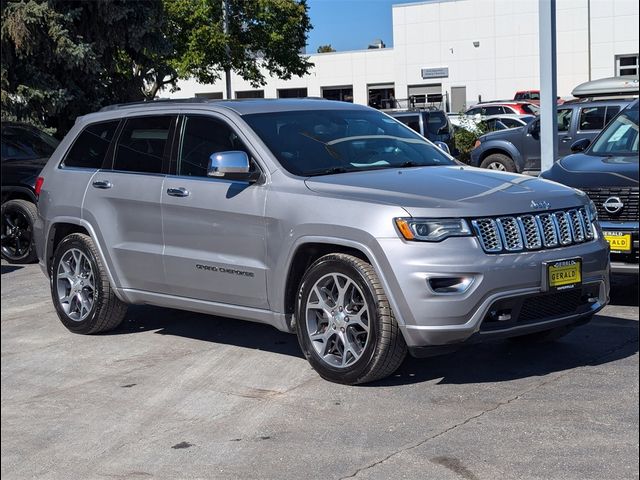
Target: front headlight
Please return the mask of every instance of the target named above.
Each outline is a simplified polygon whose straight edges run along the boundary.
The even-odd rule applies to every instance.
[[[435,219],[413,218],[396,218],[395,223],[402,236],[407,240],[434,242],[438,242],[450,237],[471,235],[471,231],[466,221],[462,219]]]
[[[588,211],[590,220],[593,222],[597,221],[598,217],[597,208],[594,202],[590,200],[589,203],[587,210]]]

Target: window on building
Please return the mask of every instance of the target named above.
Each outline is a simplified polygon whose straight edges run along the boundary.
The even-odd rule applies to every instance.
[[[378,109],[389,109],[399,107],[395,97],[395,89],[393,85],[375,86],[368,86],[368,106]]]
[[[277,94],[279,98],[304,98],[308,96],[308,92],[307,88],[289,88],[285,89],[278,89]]]
[[[65,158],[63,162],[63,166],[68,167],[75,167],[95,169],[101,168],[107,152],[116,130],[119,124],[119,120],[106,122],[91,125],[85,129],[78,137]]]
[[[119,137],[113,166],[114,170],[150,173],[158,173],[162,172],[163,157],[172,122],[175,117],[171,116],[154,116],[128,119]]]
[[[326,99],[331,100],[341,101],[353,103],[353,86],[347,86],[343,87],[322,87],[322,97]]]
[[[204,92],[202,93],[195,93],[195,97],[197,98],[214,99],[219,100],[223,99],[223,93],[221,92]]]
[[[236,91],[235,94],[236,99],[257,98],[264,98],[264,90],[249,90],[247,91]]]
[[[624,55],[617,55],[615,58],[615,72],[616,76],[637,76],[639,72],[639,57],[637,53],[636,54]]]

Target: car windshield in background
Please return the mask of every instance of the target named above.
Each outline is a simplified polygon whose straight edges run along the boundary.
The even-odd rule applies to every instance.
[[[605,130],[593,145],[589,153],[600,155],[638,155],[639,133],[638,121],[639,119],[638,109],[628,109],[618,116]]]
[[[53,153],[59,142],[54,138],[33,128],[26,126],[2,126],[2,150],[1,155],[3,160],[26,160],[40,158],[47,158]]]
[[[349,110],[315,110],[278,112],[244,115],[244,119],[260,137],[287,171],[300,176],[310,176],[378,169],[423,166],[454,165],[455,161],[407,127],[383,114],[375,111]]]

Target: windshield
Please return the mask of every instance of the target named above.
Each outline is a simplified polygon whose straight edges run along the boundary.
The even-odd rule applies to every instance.
[[[24,160],[49,157],[53,153],[59,142],[54,138],[32,127],[24,126],[7,125],[2,127],[2,140],[1,144],[2,148],[1,154],[2,160]]]
[[[608,125],[592,146],[589,153],[604,155],[612,154],[621,155],[638,155],[639,132],[638,131],[638,108],[631,110],[625,110]]]
[[[286,170],[296,175],[305,176],[322,175],[376,169],[421,166],[452,165],[456,162],[403,124],[379,112],[358,110],[317,110],[313,111],[295,111],[254,114],[242,116],[264,142]]]

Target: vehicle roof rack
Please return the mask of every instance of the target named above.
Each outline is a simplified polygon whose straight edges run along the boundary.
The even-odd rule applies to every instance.
[[[581,98],[592,98],[601,97],[639,95],[639,80],[638,76],[626,76],[624,77],[612,77],[589,81],[576,86],[571,93],[574,97]]]
[[[191,97],[193,98],[175,99],[160,99],[149,101],[141,101],[122,103],[105,106],[99,110],[101,112],[117,110],[142,106],[163,106],[169,104],[196,103],[209,103],[221,100],[198,97]]]

